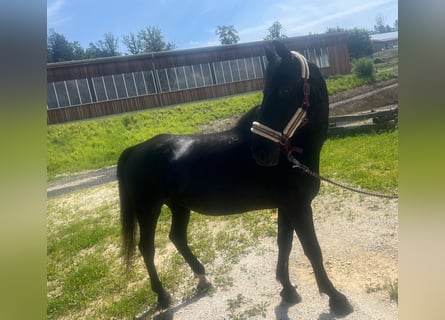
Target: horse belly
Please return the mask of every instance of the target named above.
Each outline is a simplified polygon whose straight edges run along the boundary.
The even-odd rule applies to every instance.
[[[210,215],[218,215],[235,214],[260,209],[273,208],[277,206],[270,193],[261,188],[250,187],[246,188],[238,185],[231,186],[221,185],[204,185],[200,188],[190,188],[175,196],[170,200],[197,212]]]

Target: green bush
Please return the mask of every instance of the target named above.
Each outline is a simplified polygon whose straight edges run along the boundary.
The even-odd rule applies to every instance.
[[[374,64],[376,64],[385,62],[386,61],[381,58],[378,57],[374,59]]]
[[[353,71],[358,77],[362,78],[375,79],[375,69],[373,60],[369,57],[362,57],[364,58],[354,59],[352,62],[353,67]]]

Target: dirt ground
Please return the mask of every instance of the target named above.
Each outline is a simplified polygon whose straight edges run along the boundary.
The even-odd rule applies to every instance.
[[[398,264],[398,227],[397,200],[384,200],[372,197],[366,197],[325,186],[322,193],[314,201],[313,205],[317,234],[323,252],[325,267],[336,288],[346,294],[355,311],[343,319],[359,320],[384,319],[392,320],[398,318],[397,303],[391,298],[391,285],[396,285]],[[275,279],[275,267],[277,259],[277,247],[275,239],[266,238],[237,264],[233,267],[230,275],[233,279],[233,284],[230,288],[216,289],[210,294],[185,301],[176,301],[176,305],[168,310],[155,316],[154,319],[196,320],[203,319],[275,319],[280,320],[295,319],[310,320],[317,319],[321,320],[336,319],[334,315],[329,312],[328,297],[319,294],[312,269],[295,236],[289,265],[291,280],[302,297],[302,301],[294,306],[282,304],[279,294],[281,286]],[[209,265],[209,278],[216,277]]]
[[[354,308],[354,312],[344,318],[354,320],[392,320],[398,318],[397,303],[391,295],[398,280],[398,200],[390,200],[359,195],[322,184],[321,194],[313,202],[315,226],[322,251],[327,272],[335,286],[346,295]],[[232,267],[230,275],[233,280],[233,285],[227,288],[214,288],[210,293],[181,302],[180,297],[174,295],[175,303],[170,309],[155,315],[154,319],[196,320],[203,319],[269,319],[286,320],[290,319],[313,320],[322,320],[337,319],[329,312],[328,297],[319,294],[312,269],[300,246],[298,239],[294,236],[294,243],[289,265],[291,278],[303,300],[295,305],[280,304],[280,285],[275,279],[275,269],[278,250],[275,239],[266,238],[246,255],[241,258],[239,263]],[[346,100],[370,90],[370,88],[359,88],[330,97],[331,103]],[[229,126],[237,119],[225,119],[200,128],[204,132],[218,131]],[[66,193],[74,190],[66,180],[48,185],[48,194],[58,188]],[[114,176],[114,168],[107,168],[96,175]],[[207,266],[209,280],[216,277],[212,266]],[[373,101],[379,99],[388,104],[393,102],[387,102],[388,96],[376,95]],[[148,319],[142,313],[138,319]],[[61,187],[62,182],[67,185]]]
[[[390,200],[361,195],[323,184],[320,193],[313,201],[314,223],[324,259],[325,268],[336,288],[347,296],[354,309],[353,313],[343,318],[353,320],[398,320],[398,306],[392,295],[391,286],[397,285],[398,277],[398,200]],[[289,264],[290,277],[302,298],[301,302],[295,305],[282,304],[280,296],[281,286],[275,279],[275,272],[278,250],[275,238],[266,237],[239,259],[238,263],[230,266],[228,274],[222,276],[227,279],[231,279],[230,285],[218,283],[217,279],[226,262],[221,258],[206,266],[208,279],[215,285],[212,291],[199,297],[194,297],[183,300],[186,295],[180,289],[176,292],[171,292],[174,300],[173,306],[167,310],[149,317],[143,314],[135,315],[135,319],[216,320],[266,319],[287,320],[291,319],[312,320],[328,320],[337,318],[329,312],[328,297],[319,294],[312,269],[297,238],[295,236]],[[90,187],[82,198],[69,196],[64,197],[64,202],[73,201],[82,203],[82,210],[90,210],[105,203],[117,201],[116,181],[105,185]],[[65,218],[60,223],[70,223]]]
[[[358,195],[323,184],[321,194],[313,201],[314,217],[318,238],[323,252],[325,267],[331,280],[338,289],[346,295],[354,308],[354,312],[344,318],[354,320],[393,320],[398,318],[397,303],[392,295],[398,285],[398,201]],[[230,277],[234,279],[232,288],[216,290],[209,295],[185,301],[178,301],[175,306],[164,312],[157,315],[154,319],[196,320],[205,319],[266,319],[287,320],[291,319],[312,320],[328,320],[337,318],[329,312],[328,297],[319,294],[312,269],[308,260],[305,256],[296,235],[289,265],[291,280],[302,297],[302,302],[293,306],[282,304],[279,294],[281,287],[275,279],[275,269],[278,251],[275,239],[267,238],[240,261],[231,271]],[[330,100],[334,107],[348,109],[341,103],[375,90],[378,94],[367,97],[367,102],[376,108],[397,102],[397,81],[392,80],[378,85],[361,87],[331,96]],[[204,132],[218,131],[233,125],[237,118],[216,121],[201,128]],[[380,89],[388,86],[392,87],[382,95]],[[209,278],[217,276],[209,272]],[[338,110],[336,114],[344,113]]]

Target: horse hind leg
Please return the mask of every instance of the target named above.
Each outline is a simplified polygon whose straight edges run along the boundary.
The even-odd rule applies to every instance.
[[[172,302],[170,294],[165,290],[160,280],[154,263],[155,249],[155,243],[154,245],[155,237],[156,225],[160,214],[161,204],[157,204],[138,212],[144,213],[144,215],[138,215],[138,219],[140,230],[140,239],[138,247],[143,257],[149,276],[152,290],[157,294],[158,302],[158,308],[163,309],[168,308]]]
[[[211,283],[207,279],[205,275],[205,269],[201,262],[198,260],[191,250],[188,245],[187,236],[187,228],[189,223],[190,215],[190,210],[187,208],[171,204],[169,206],[171,210],[172,214],[172,222],[169,237],[180,253],[184,258],[191,268],[197,278],[198,278],[199,282],[197,287],[199,292],[204,292],[211,288]]]
[[[329,279],[324,267],[321,250],[317,239],[313,222],[312,211],[310,204],[306,204],[294,217],[293,222],[295,230],[303,248],[303,251],[310,261],[314,272],[317,284],[321,293],[326,293],[329,297],[329,305],[332,312],[338,316],[343,316],[347,315],[353,311],[353,309],[345,295],[337,290]]]

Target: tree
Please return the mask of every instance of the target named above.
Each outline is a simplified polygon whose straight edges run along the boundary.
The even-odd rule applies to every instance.
[[[348,48],[349,53],[351,58],[358,58],[366,56],[372,54],[372,45],[369,31],[365,29],[355,28],[349,31]]]
[[[348,49],[351,60],[352,59],[358,58],[370,55],[372,52],[372,47],[369,30],[356,28],[352,29],[346,29],[338,27],[334,28],[328,28],[326,33],[341,32],[346,32],[349,34],[348,41]]]
[[[266,40],[283,39],[288,37],[280,30],[282,30],[282,26],[280,22],[279,21],[275,21],[272,26],[268,28],[269,34],[263,39]]]
[[[234,44],[238,43],[239,39],[238,33],[236,29],[235,29],[233,25],[225,26],[227,25],[218,25],[215,32],[216,34],[219,38],[221,44],[223,45],[230,44]]]
[[[74,41],[70,43],[71,48],[73,53],[72,60],[81,60],[86,58],[85,50],[83,49],[78,41]]]
[[[56,32],[52,29],[50,29],[47,42],[47,62],[58,62],[103,57],[114,56],[121,55],[118,51],[118,38],[110,33],[106,33],[103,40],[100,40],[94,43],[90,43],[89,49],[84,50],[78,41],[70,42],[62,35]]]
[[[68,61],[73,60],[73,48],[69,41],[61,34],[54,31],[55,30],[50,28],[47,41],[47,62],[57,62]]]
[[[123,40],[122,41],[126,46],[128,50],[131,54],[137,54],[142,53],[143,48],[141,40],[136,36],[132,33],[131,33],[128,35],[123,36]]]
[[[84,54],[89,58],[95,58],[104,57],[117,56],[122,55],[118,51],[118,38],[110,33],[106,33],[103,40],[96,41],[95,43],[90,43],[89,47]]]
[[[376,25],[374,25],[374,29],[375,33],[381,33],[390,32],[394,30],[388,25],[386,24],[385,26],[385,20],[384,16],[380,15],[377,15],[376,18]]]
[[[169,42],[167,43],[163,40],[163,36],[161,30],[156,27],[147,27],[146,29],[142,29],[138,34],[139,37],[143,46],[144,52],[156,52],[170,50],[174,49],[174,44]]]
[[[164,38],[161,31],[158,27],[150,26],[146,28],[141,30],[135,35],[131,33],[128,35],[123,37],[123,42],[126,46],[128,50],[131,54],[136,54],[143,53],[164,51],[173,50],[175,47],[174,43],[170,42],[166,42],[162,39]]]

